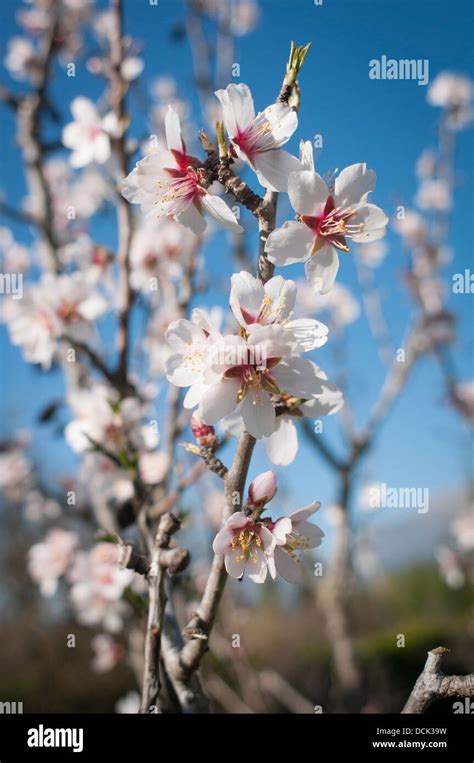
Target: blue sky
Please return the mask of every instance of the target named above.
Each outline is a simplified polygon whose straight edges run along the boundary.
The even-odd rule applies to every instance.
[[[298,130],[288,147],[295,153],[300,138],[310,139],[317,134],[323,135],[323,150],[317,154],[317,169],[322,172],[363,160],[377,172],[378,180],[373,198],[391,217],[398,203],[409,205],[416,190],[415,163],[423,148],[435,142],[437,111],[426,103],[426,89],[413,81],[375,81],[368,78],[369,60],[382,57],[428,59],[430,79],[445,68],[472,74],[473,3],[468,0],[326,0],[320,6],[309,0],[262,0],[260,25],[248,36],[237,41],[235,60],[241,67],[240,80],[251,86],[258,110],[272,101],[279,88],[291,38],[298,43],[313,42],[300,80],[302,99]],[[469,468],[469,438],[459,419],[443,403],[441,380],[437,366],[428,358],[418,365],[406,392],[386,427],[377,449],[368,458],[362,476],[404,486],[426,486],[435,493],[451,492],[465,482]],[[177,80],[179,93],[199,108],[192,76],[190,50],[186,42],[173,43],[169,33],[184,14],[180,0],[159,0],[157,7],[135,0],[125,0],[127,32],[144,42],[145,80],[169,73]],[[30,427],[43,405],[62,391],[59,374],[44,375],[22,362],[19,351],[9,346],[3,325],[0,329],[0,351],[4,408],[0,431],[3,437],[19,427]],[[460,172],[450,238],[455,260],[447,268],[447,276],[471,267],[474,238],[472,220],[474,183],[472,130],[458,133],[457,167]],[[369,340],[365,321],[362,317],[347,333],[346,348],[351,392],[358,421],[363,422],[383,378],[383,369]],[[401,282],[404,260],[398,237],[389,233],[390,252],[379,272],[383,305],[395,347],[401,343],[410,303]],[[285,487],[296,507],[317,498],[327,504],[334,498],[332,480],[311,451],[303,447],[294,465],[284,473]],[[459,376],[466,380],[473,377],[473,295],[450,295],[450,306],[459,320],[459,338],[454,349]],[[1,155],[1,186],[13,204],[25,194],[19,171],[11,115],[2,108],[0,126],[2,145],[8,149]],[[32,451],[46,474],[58,474],[73,468],[74,461],[50,427],[34,428]],[[52,90],[66,118],[70,101],[80,93],[96,99],[102,86],[84,70],[82,61],[73,80],[58,69]],[[225,254],[226,236],[220,233],[206,250],[206,271],[226,278],[232,270]],[[19,2],[2,0],[2,60],[7,38],[18,32],[12,16]],[[340,281],[357,292],[354,262],[349,255],[341,257]],[[327,370],[331,370],[331,340],[314,358]],[[103,223],[96,233],[104,243],[114,246],[113,226]],[[338,422],[334,418],[325,425],[326,434],[337,443]],[[28,242],[31,235],[17,224],[12,226],[18,240]],[[252,474],[269,465],[258,450]],[[282,275],[302,278],[301,268],[287,269]],[[133,127],[139,135],[142,127],[139,116]],[[280,215],[283,222],[287,205],[283,199]],[[2,65],[1,81],[8,81]],[[250,239],[255,252],[256,239]]]

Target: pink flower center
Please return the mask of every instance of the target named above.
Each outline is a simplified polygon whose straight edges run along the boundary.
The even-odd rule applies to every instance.
[[[105,131],[98,125],[90,125],[87,132],[89,140],[94,140],[101,135],[105,133]]]
[[[260,537],[259,532],[260,528],[258,524],[249,521],[246,526],[237,530],[232,538],[231,545],[232,552],[237,552],[235,559],[236,562],[251,560],[255,565],[258,561],[258,551],[263,549],[263,543]]]
[[[355,213],[354,208],[344,209],[335,207],[335,202],[333,197],[329,195],[324,208],[322,214],[314,216],[301,215],[300,218],[303,223],[314,232],[316,238],[325,239],[334,246],[340,250],[348,252],[349,248],[345,240],[345,236],[350,236],[361,231],[362,224],[351,225],[347,225],[348,221]]]

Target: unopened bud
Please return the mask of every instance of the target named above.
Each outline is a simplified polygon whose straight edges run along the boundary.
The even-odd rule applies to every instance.
[[[190,426],[193,434],[198,444],[203,447],[213,447],[217,441],[217,437],[215,433],[214,427],[206,424],[201,420],[196,412],[194,412],[191,417],[190,422]]]
[[[273,498],[277,491],[276,478],[274,471],[268,471],[257,476],[251,483],[249,487],[248,503],[255,506],[266,504]]]

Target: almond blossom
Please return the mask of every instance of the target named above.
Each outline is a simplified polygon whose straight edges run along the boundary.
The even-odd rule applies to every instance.
[[[268,235],[265,250],[270,261],[280,267],[304,261],[307,280],[315,292],[327,293],[333,286],[339,266],[338,251],[349,252],[347,238],[361,244],[380,239],[385,235],[388,219],[380,208],[367,202],[368,195],[375,187],[375,172],[367,170],[366,163],[350,165],[342,171],[330,186],[317,173],[309,170],[291,173],[288,182],[288,192],[291,204],[297,215],[297,222],[289,221]]]
[[[300,555],[304,550],[316,548],[321,544],[324,533],[319,527],[307,521],[320,507],[320,502],[315,502],[274,522],[270,521],[266,525],[275,538],[275,544],[272,557],[269,562],[269,571],[274,579],[277,573],[290,583],[295,583],[301,581],[301,562]]]
[[[474,87],[472,81],[465,75],[449,71],[443,71],[438,74],[429,86],[427,94],[427,101],[431,105],[445,109],[447,113],[448,125],[454,129],[461,129],[472,121],[474,114],[473,106],[474,94]]]
[[[321,381],[321,392],[317,396],[305,401],[285,394],[281,395],[274,399],[276,414],[275,430],[270,436],[264,439],[264,443],[267,455],[273,464],[285,466],[293,462],[298,452],[298,435],[296,423],[299,419],[306,417],[314,421],[323,416],[329,416],[338,412],[344,404],[343,394],[339,387],[333,383],[328,381],[325,373],[313,363],[315,373]]]
[[[237,156],[246,162],[255,171],[262,186],[273,191],[287,192],[289,174],[304,168],[298,159],[281,148],[290,138],[297,128],[298,120],[296,112],[285,103],[274,103],[256,115],[251,91],[245,83],[229,84],[226,89],[216,91],[216,95],[222,105],[224,124]]]
[[[237,274],[232,275],[231,280],[230,305],[235,317],[241,326],[251,331],[253,326],[257,324],[263,325],[282,324],[297,342],[298,350],[305,352],[322,346],[326,343],[328,330],[325,325],[314,319],[291,319],[295,306],[297,294],[297,288],[294,281],[284,279],[280,276],[275,276],[268,281],[264,285],[260,279],[254,277],[245,270]]]
[[[214,424],[238,407],[246,430],[254,437],[259,438],[271,435],[275,429],[276,419],[273,397],[283,390],[297,397],[305,399],[319,395],[322,390],[321,382],[311,362],[296,355],[296,343],[280,325],[267,326],[255,325],[247,340],[240,336],[226,336],[213,345],[209,369],[204,378],[206,387],[201,385],[191,397],[193,403],[199,402],[198,413],[207,424]]]
[[[154,291],[157,293],[158,278],[165,273],[171,277],[182,275],[183,270],[187,269],[195,256],[201,240],[187,228],[177,224],[169,218],[160,218],[156,220],[149,218],[145,218],[144,223],[135,233],[130,251],[131,271],[130,280],[133,288],[149,294]]]
[[[34,74],[38,67],[39,61],[38,52],[31,41],[28,38],[16,36],[9,39],[7,53],[4,59],[4,64],[6,68],[10,73],[12,77],[18,80],[27,80]]]
[[[94,653],[94,658],[92,664],[93,670],[99,673],[104,673],[110,671],[114,666],[120,662],[124,654],[123,647],[119,644],[108,634],[96,634],[91,641],[91,646]]]
[[[65,574],[73,560],[78,540],[77,534],[59,529],[55,529],[50,531],[42,541],[34,545],[29,549],[28,558],[28,570],[31,576],[39,585],[42,595],[48,597],[53,595],[57,589],[59,578]]]
[[[215,554],[224,556],[226,571],[233,577],[240,579],[246,574],[253,582],[264,583],[268,572],[274,580],[279,573],[286,581],[293,583],[298,582],[301,577],[300,552],[318,547],[321,543],[324,534],[320,528],[307,521],[320,507],[320,502],[314,502],[306,507],[274,521],[270,518],[260,518],[277,491],[275,474],[270,471],[257,476],[250,485],[248,499],[244,511],[236,512],[229,517],[214,539],[213,548]]]
[[[102,447],[115,454],[121,454],[133,447],[150,450],[158,444],[158,433],[148,424],[143,423],[144,411],[143,405],[135,398],[129,397],[119,401],[116,392],[104,384],[96,383],[89,388],[76,390],[69,395],[69,403],[74,416],[73,420],[67,424],[65,431],[66,441],[75,452],[89,451],[95,447]]]
[[[222,336],[205,311],[197,308],[192,311],[191,320],[181,319],[171,322],[165,334],[168,343],[174,352],[168,358],[165,365],[167,379],[178,387],[191,387],[183,402],[185,407],[191,408],[196,405],[207,386],[206,380],[210,374],[208,358],[214,343],[219,340]]]
[[[71,105],[71,112],[75,120],[64,127],[62,137],[63,144],[72,150],[70,161],[71,166],[75,168],[83,167],[93,162],[104,164],[111,156],[111,137],[117,137],[120,131],[116,116],[113,112],[109,112],[105,117],[101,117],[92,101],[82,96],[74,99]]]
[[[179,117],[175,110],[169,106],[165,119],[167,150],[160,150],[149,154],[137,163],[136,167],[123,181],[122,195],[131,203],[140,204],[143,214],[156,218],[163,216],[171,217],[192,230],[196,234],[202,233],[206,229],[205,210],[226,229],[238,232],[243,231],[233,212],[221,198],[211,194],[203,187],[198,160],[188,154],[182,137]]]
[[[7,323],[12,344],[22,347],[25,359],[33,363],[38,363],[48,369],[51,365],[58,341],[62,335],[79,342],[88,341],[93,335],[91,323],[105,312],[108,306],[107,302],[96,290],[96,277],[94,273],[85,274],[77,272],[70,275],[56,276],[47,273],[40,282],[30,287],[26,292],[22,300],[10,302],[3,316]]]
[[[70,591],[70,597],[77,614],[78,621],[86,625],[92,626],[101,624],[105,629],[111,632],[117,632],[121,627],[126,611],[126,603],[121,599],[125,590],[132,582],[135,574],[132,570],[120,568],[120,547],[111,543],[98,543],[91,551],[78,553],[68,574],[68,578],[72,584]]]
[[[275,546],[276,540],[270,531],[266,528],[262,522],[255,522],[243,512],[236,512],[230,517],[214,539],[213,548],[215,554],[224,556],[226,570],[230,576],[239,579],[246,574],[254,583],[263,583],[267,575],[269,558]]]

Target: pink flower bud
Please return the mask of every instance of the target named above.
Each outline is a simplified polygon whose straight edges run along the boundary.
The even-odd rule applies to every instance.
[[[273,471],[267,471],[257,476],[251,483],[249,487],[249,493],[248,500],[250,504],[255,505],[266,504],[273,498],[277,491],[276,477]]]
[[[200,419],[196,412],[194,412],[191,417],[190,422],[190,426],[193,434],[198,444],[204,447],[211,447],[215,445],[217,440],[215,433],[214,427],[206,424]]]

